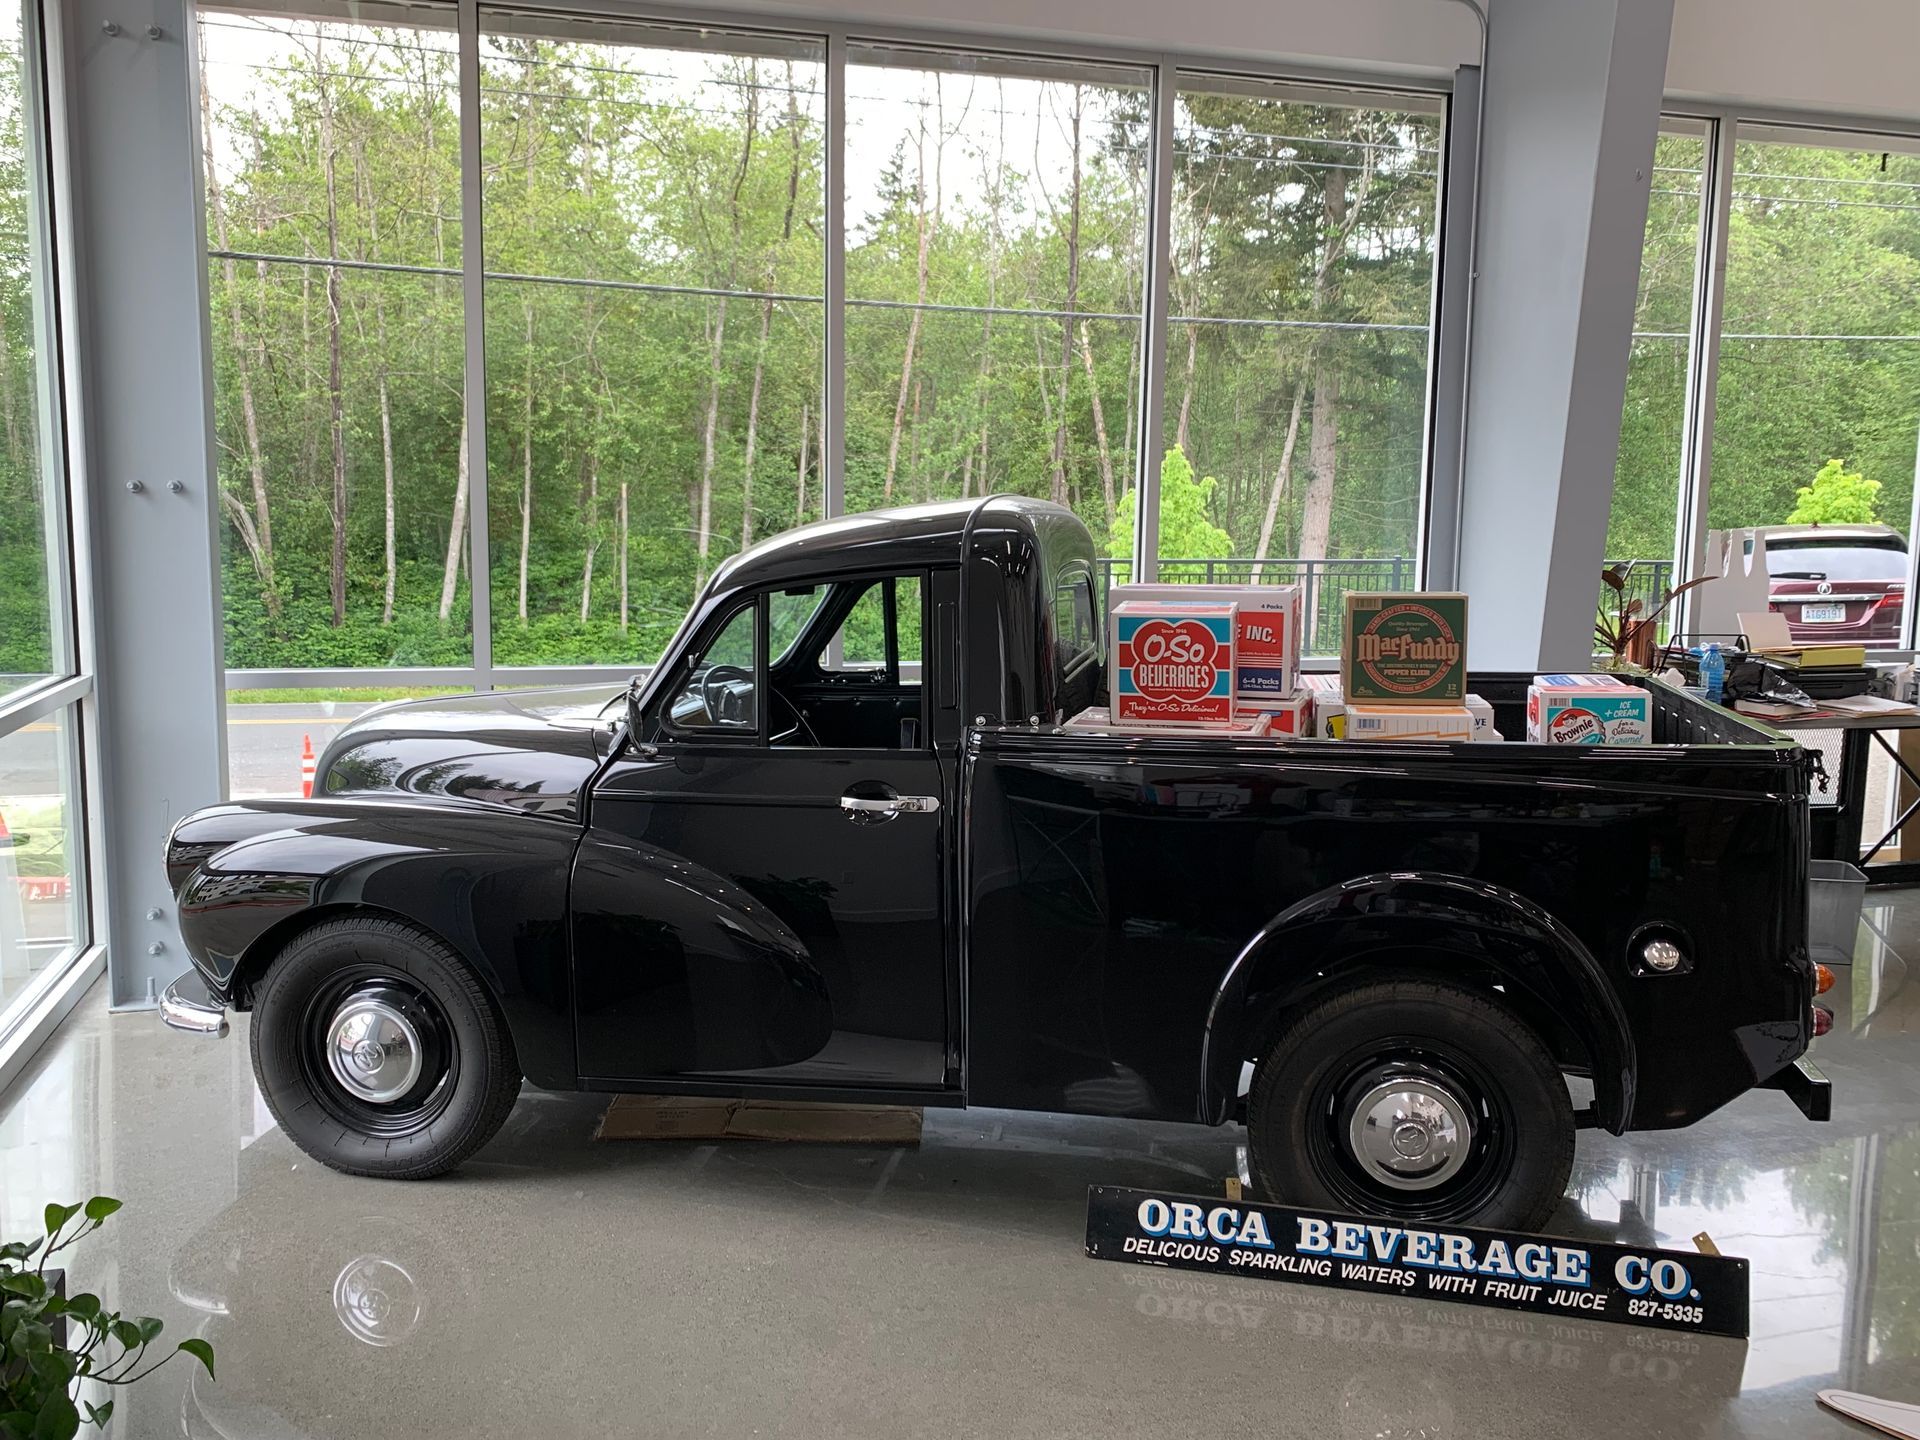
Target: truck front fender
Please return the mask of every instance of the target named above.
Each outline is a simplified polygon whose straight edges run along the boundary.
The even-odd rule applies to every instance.
[[[570,1088],[576,1080],[567,925],[568,874],[581,831],[568,821],[486,806],[385,799],[263,800],[209,808],[183,820],[170,838],[167,864],[176,891],[179,925],[190,956],[221,1001],[243,1008],[265,967],[296,931],[335,915],[377,913],[409,922],[439,938],[465,960],[500,1008],[528,1079],[550,1088]]]
[[[1272,920],[1242,948],[1221,978],[1210,1007],[1202,1050],[1200,1117],[1219,1124],[1237,1096],[1240,1067],[1270,1035],[1283,1014],[1325,991],[1353,982],[1371,965],[1400,972],[1409,968],[1502,988],[1505,1001],[1546,1032],[1541,1039],[1565,1062],[1572,1041],[1592,1072],[1596,1121],[1617,1135],[1632,1114],[1637,1066],[1633,1037],[1618,995],[1592,953],[1557,919],[1515,892],[1474,879],[1443,873],[1391,873],[1356,878],[1307,897]]]

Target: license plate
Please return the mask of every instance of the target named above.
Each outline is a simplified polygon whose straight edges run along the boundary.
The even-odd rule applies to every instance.
[[[1846,621],[1846,606],[1840,603],[1825,603],[1823,604],[1803,604],[1800,608],[1800,618],[1803,623],[1837,623]]]

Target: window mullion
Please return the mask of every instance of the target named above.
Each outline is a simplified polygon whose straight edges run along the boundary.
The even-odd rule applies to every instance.
[[[468,501],[469,587],[473,669],[478,690],[494,689],[492,656],[486,400],[483,219],[482,214],[482,108],[478,34],[478,0],[460,0],[458,14],[458,54],[460,109],[461,264],[465,346],[464,391]]]
[[[1133,565],[1135,581],[1151,582],[1157,573],[1160,493],[1158,456],[1162,455],[1169,304],[1172,206],[1177,73],[1170,59],[1163,57],[1155,68],[1149,143],[1151,198],[1149,207],[1140,392],[1139,452],[1134,456],[1136,492]]]
[[[1727,234],[1733,187],[1735,127],[1730,115],[1713,120],[1705,181],[1702,186],[1700,237],[1696,254],[1694,292],[1689,340],[1687,386],[1675,548],[1676,584],[1694,577],[1702,567],[1707,526],[1712,440],[1727,259]],[[1690,623],[1691,597],[1683,597],[1673,623],[1674,633],[1685,633]]]
[[[822,408],[825,440],[822,485],[822,517],[833,517],[845,513],[846,359],[845,174],[847,37],[845,31],[833,31],[826,39],[826,126],[824,144],[824,275]]]

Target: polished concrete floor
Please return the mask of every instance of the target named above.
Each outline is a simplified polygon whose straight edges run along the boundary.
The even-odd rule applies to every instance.
[[[1904,955],[1920,964],[1920,894],[1874,894],[1856,960],[1834,993],[1842,1023],[1814,1052],[1838,1087],[1834,1122],[1813,1126],[1775,1092],[1752,1094],[1690,1132],[1619,1139],[1585,1133],[1557,1231],[1686,1247],[1699,1230],[1754,1263],[1751,1343],[1093,1262],[1081,1253],[1089,1182],[1211,1190],[1233,1169],[1239,1132],[980,1112],[931,1112],[917,1149],[593,1142],[602,1100],[528,1092],[499,1138],[453,1178],[411,1185],[347,1179],[305,1160],[275,1128],[251,1088],[243,1029],[219,1043],[165,1033],[151,1014],[110,1016],[94,995],[0,1104],[0,1234],[36,1234],[43,1203],[109,1192],[128,1204],[77,1256],[75,1281],[217,1347],[218,1384],[173,1366],[119,1399],[118,1437],[677,1436],[1299,1436],[1303,1437],[1838,1436],[1865,1432],[1815,1408],[1813,1391],[1828,1384],[1920,1400],[1920,1000]]]

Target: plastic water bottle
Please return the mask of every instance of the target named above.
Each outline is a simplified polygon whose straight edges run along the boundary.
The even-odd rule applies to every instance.
[[[1717,643],[1709,643],[1705,648],[1699,667],[1700,679],[1709,700],[1717,704],[1722,703],[1726,668],[1725,659]]]

